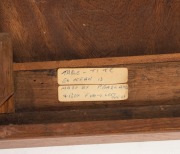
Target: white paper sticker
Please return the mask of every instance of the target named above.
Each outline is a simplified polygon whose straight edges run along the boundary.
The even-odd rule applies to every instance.
[[[59,86],[58,91],[58,93],[59,101],[64,102],[83,101],[101,101],[120,100],[124,100],[128,98],[128,85],[126,84],[116,84],[114,85],[79,85],[63,86]]]
[[[58,70],[58,84],[61,85],[69,85],[94,84],[111,84],[126,83],[128,80],[128,69],[126,68],[61,68],[59,69]]]

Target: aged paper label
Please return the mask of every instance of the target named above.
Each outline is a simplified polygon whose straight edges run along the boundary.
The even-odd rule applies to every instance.
[[[58,84],[61,85],[69,85],[92,84],[109,84],[126,83],[128,80],[128,69],[126,68],[61,68],[59,69],[58,70]]]
[[[58,95],[59,101],[63,102],[82,101],[101,101],[120,100],[124,100],[128,98],[128,85],[126,84],[115,84],[113,85],[75,85],[63,86],[59,86],[58,91]]]

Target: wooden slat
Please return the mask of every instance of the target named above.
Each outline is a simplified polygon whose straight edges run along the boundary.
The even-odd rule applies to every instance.
[[[153,59],[151,59],[151,63],[133,64],[116,64],[115,67],[127,67],[129,72],[129,77],[128,81],[129,89],[129,96],[128,100],[123,101],[93,102],[68,102],[64,103],[58,101],[58,94],[57,73],[57,69],[45,70],[15,71],[15,83],[16,93],[15,97],[16,103],[16,107],[17,111],[47,110],[58,110],[64,108],[70,108],[79,107],[77,108],[85,107],[89,108],[90,106],[95,108],[98,106],[105,107],[113,105],[120,106],[131,106],[163,104],[173,104],[180,100],[180,61],[172,62],[153,63]],[[96,65],[99,63],[87,63],[82,66],[84,67],[104,67],[101,65]],[[108,67],[112,66],[112,61],[104,59],[102,60]],[[70,64],[70,62],[66,62],[68,67],[74,67],[79,66],[78,60],[77,63]],[[97,60],[101,62],[101,59]],[[60,64],[59,67],[63,67]]]
[[[84,144],[82,145],[89,144],[97,144],[108,143],[108,144],[112,143],[131,142],[148,141],[152,141],[171,140],[179,140],[180,132],[178,131],[177,133],[176,131],[174,132],[152,133],[138,133],[111,135],[103,135],[83,136],[63,137],[52,137],[40,138],[20,139],[15,140],[13,139],[5,140],[1,140],[0,143],[1,144],[0,147],[2,149],[15,148],[19,148],[38,147],[59,146],[70,145],[79,145]]]
[[[179,61],[180,59],[180,53],[175,53],[177,54],[167,54],[155,55],[137,56],[120,57],[108,58],[103,58],[85,59],[79,60],[61,61],[54,61],[38,62],[20,63],[14,63],[13,67],[14,71],[20,71],[35,70],[39,70],[56,69],[62,67],[81,67],[92,66],[90,67],[99,66],[112,66],[126,64],[124,65],[132,64],[151,63],[168,62]]]
[[[77,144],[98,143],[117,142],[138,141],[153,140],[157,140],[180,139],[180,118],[162,118],[160,119],[146,119],[126,120],[106,121],[84,122],[63,123],[45,124],[16,125],[0,126],[0,148],[18,147],[41,146],[64,145]],[[34,141],[34,144],[31,142]]]
[[[14,104],[13,99],[11,99],[12,96],[14,92],[13,86],[14,88],[13,81],[13,76],[12,59],[12,52],[11,41],[8,34],[2,34],[1,32],[0,37],[0,113],[5,113],[12,112],[14,111],[13,106],[14,108]]]
[[[17,124],[43,124],[54,123],[75,122],[95,121],[110,120],[123,120],[128,119],[126,120],[137,119],[165,118],[176,117],[180,117],[180,105],[178,104],[176,105],[156,105],[150,106],[128,107],[116,107],[89,109],[76,109],[72,110],[52,111],[43,111],[25,112],[9,114],[8,115],[4,114],[0,115],[0,125]]]

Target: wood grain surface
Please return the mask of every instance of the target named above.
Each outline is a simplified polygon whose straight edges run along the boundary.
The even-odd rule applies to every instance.
[[[136,133],[122,134],[108,135],[110,134],[105,135],[101,135],[77,136],[71,136],[61,137],[63,136],[57,137],[44,137],[46,138],[41,137],[37,138],[21,139],[11,139],[1,140],[0,143],[0,148],[2,149],[15,148],[20,148],[39,147],[59,146],[64,146],[71,145],[69,146],[75,145],[96,144],[100,144],[104,143],[104,144],[128,142],[156,141],[173,140],[179,140],[180,132],[178,131],[173,131],[175,132],[169,131],[171,132],[162,132],[158,133],[153,132],[147,133]]]
[[[57,69],[61,67],[86,67],[87,65],[87,64],[91,66],[106,66],[110,65],[112,66],[121,65],[126,64],[124,65],[133,64],[154,63],[167,62],[175,62],[180,60],[180,53],[175,53],[177,54],[165,54],[155,55],[137,56],[118,57],[108,58],[98,58],[88,59],[74,60],[54,61],[38,62],[34,62],[18,63],[14,63],[13,66],[13,70],[15,71],[19,71],[38,70]]]
[[[153,105],[139,106],[119,107],[115,107],[87,108],[84,109],[80,108],[71,110],[47,111],[46,111],[18,112],[10,114],[4,114],[0,115],[0,125],[5,125],[12,124],[16,125],[35,124],[44,124],[57,123],[78,122],[96,121],[117,120],[125,120],[140,119],[144,119],[165,118],[171,118],[180,117],[180,106],[178,103],[175,105],[162,105],[164,104],[158,105]]]
[[[121,0],[117,1],[103,0],[72,0],[0,0],[0,32],[6,32],[10,33],[13,42],[14,60],[16,62],[45,61],[89,58],[112,57],[122,56],[154,54],[171,53],[180,51],[180,10],[180,4],[179,0],[137,0],[133,1]]]
[[[45,124],[40,124],[18,125],[14,125],[0,126],[0,148],[4,148],[31,147],[41,146],[68,145],[76,144],[109,143],[133,141],[160,140],[168,140],[179,139],[180,135],[179,130],[180,132],[180,118],[159,118],[157,119],[146,119],[124,120],[106,121],[84,122],[63,123]]]
[[[94,62],[90,62],[90,60],[81,60],[73,61],[72,63],[68,61],[57,63],[52,63],[56,65],[51,65],[52,68],[57,67],[60,63],[59,67],[77,67],[81,64],[81,67],[113,67],[111,66],[120,67],[128,67],[129,77],[128,81],[129,89],[129,96],[128,100],[121,101],[95,102],[58,102],[58,96],[57,69],[51,69],[45,70],[44,68],[41,70],[34,69],[33,71],[30,67],[30,70],[24,71],[22,69],[23,65],[25,66],[32,66],[33,68],[37,67],[40,68],[40,63],[27,64],[16,64],[21,67],[19,72],[16,66],[15,79],[15,91],[16,110],[19,111],[52,110],[59,110],[81,108],[104,108],[113,106],[116,107],[129,106],[152,105],[158,105],[177,104],[180,98],[180,71],[179,53],[174,60],[170,58],[172,62],[163,62],[162,56],[166,60],[169,55],[156,56],[158,57],[160,62],[155,62],[154,57],[149,56],[149,62],[145,63],[145,61],[139,64],[135,62],[127,65],[125,63],[121,64],[121,57],[119,60],[120,65],[118,62],[118,58],[115,58],[115,63],[112,62],[114,58],[108,59],[101,59],[91,60]],[[141,59],[147,59],[146,55],[138,58]],[[129,57],[129,61],[133,60],[137,57]],[[43,67],[47,65],[43,62]]]
[[[15,97],[7,96],[6,103],[0,106],[0,113],[10,109],[14,110],[14,106],[10,102],[15,99],[16,113],[8,114],[0,114],[0,148],[37,146],[60,145],[112,142],[137,141],[169,139],[180,139],[180,72],[180,54],[171,54],[174,53],[180,53],[180,0],[137,0],[133,1],[121,0],[117,1],[101,0],[97,1],[79,0],[0,0],[0,32],[8,32],[12,40],[14,62],[19,62],[14,64],[15,90]],[[117,101],[113,102],[92,102],[62,103],[58,102],[57,93],[57,68],[64,67],[127,67],[129,71],[129,99],[121,102]],[[0,64],[6,56],[2,56],[3,51],[9,51],[9,41],[4,45],[3,40],[8,37],[4,34],[0,36]],[[6,58],[5,61],[6,65],[0,65],[0,79],[1,83],[6,83],[3,81],[9,81],[9,77],[1,77],[5,75],[10,75],[3,70],[10,64]],[[0,83],[0,101],[4,96],[4,90],[6,86]],[[170,55],[145,56],[135,57],[138,55],[161,54],[170,53]],[[74,60],[72,59],[88,59],[86,60]],[[38,62],[36,63],[23,63],[25,62]],[[93,59],[91,58],[103,58],[104,59]],[[125,56],[136,56],[134,57],[124,57]]]
[[[12,55],[12,49],[11,42],[10,38],[8,34],[4,34],[0,33],[0,113],[3,113],[10,112],[14,111],[13,106],[14,108],[14,103],[12,100],[14,99],[10,99],[12,96],[14,92],[13,75],[13,69],[12,60],[13,62]]]
[[[117,56],[113,64],[113,58],[66,61],[58,62],[48,62],[47,69],[44,67],[47,62],[37,63],[14,64],[15,72],[15,89],[16,113],[0,115],[0,148],[47,146],[60,145],[70,145],[98,143],[109,143],[135,141],[180,139],[180,107],[179,103],[180,97],[180,77],[179,66],[180,68],[179,54],[175,55],[162,55],[155,58],[154,56],[130,57],[121,61],[122,57],[118,60]],[[127,67],[129,71],[129,100],[122,102],[103,102],[75,103],[64,104],[57,101],[57,68],[66,66],[71,67],[101,67],[105,66],[112,67]]]
[[[14,96],[12,96],[6,100],[0,107],[0,113],[14,113],[15,111],[15,105],[14,100]],[[2,114],[5,115],[7,114]]]

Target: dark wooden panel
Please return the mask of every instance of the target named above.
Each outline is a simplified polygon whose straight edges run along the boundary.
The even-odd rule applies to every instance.
[[[34,70],[20,71],[16,70],[15,75],[15,93],[16,107],[17,111],[49,110],[56,110],[78,108],[101,108],[113,106],[132,106],[164,104],[177,104],[180,99],[180,64],[178,54],[177,55],[174,62],[164,62],[162,57],[166,60],[169,55],[166,56],[157,56],[161,62],[155,62],[154,56],[149,56],[149,62],[140,64],[136,63],[128,64],[118,64],[118,59],[116,57],[115,63],[111,63],[114,58],[108,59],[97,59],[90,63],[89,61],[83,60],[79,60],[72,62],[65,61],[57,63],[51,62],[57,67],[73,67],[77,67],[81,64],[81,67],[101,67],[106,66],[127,67],[129,71],[129,77],[128,81],[129,89],[129,96],[128,100],[122,101],[91,102],[58,102],[58,94],[57,73],[57,69],[43,70]],[[36,67],[36,63],[29,64],[25,64],[16,64],[22,69],[24,65],[30,65],[34,68]],[[37,62],[37,67],[44,65],[43,67],[46,66],[46,61],[40,65]],[[131,57],[132,63],[138,61],[138,59],[133,61],[136,57]],[[141,57],[137,57],[144,62],[146,61]],[[122,62],[120,57],[119,63],[123,63]],[[128,60],[130,61],[130,57]]]
[[[14,104],[13,99],[10,99],[12,96],[14,92],[13,77],[12,59],[12,50],[11,41],[8,35],[6,34],[0,34],[0,113],[3,113],[10,112],[14,111],[13,106],[14,108]]]
[[[180,52],[180,28],[180,4],[179,0],[136,0],[132,1],[122,0],[117,1],[105,0],[91,0],[93,1],[85,0],[10,0],[0,0],[0,31],[9,32],[13,40],[14,62],[40,61],[55,60],[74,59],[84,58],[105,57],[151,54]]]

